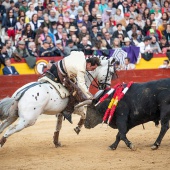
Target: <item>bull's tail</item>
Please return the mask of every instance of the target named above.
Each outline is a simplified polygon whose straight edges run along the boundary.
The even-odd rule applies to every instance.
[[[12,114],[17,114],[18,110],[18,102],[13,98],[5,97],[7,98],[2,99],[0,102],[0,119],[1,121],[9,117],[10,116],[14,115]]]

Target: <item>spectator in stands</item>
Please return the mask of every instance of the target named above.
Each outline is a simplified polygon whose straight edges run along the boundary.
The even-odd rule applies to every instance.
[[[136,24],[142,29],[143,29],[145,24],[144,20],[142,20],[142,15],[140,14],[139,13],[136,17],[135,24]]]
[[[104,36],[105,42],[106,40],[107,46],[106,44],[107,49],[112,49],[113,40],[114,39],[110,37],[112,36],[108,33],[110,32],[105,32]]]
[[[53,48],[55,45],[53,42],[51,37],[50,36],[46,36],[46,41],[50,44],[50,48]]]
[[[118,38],[120,42],[120,47],[123,47],[125,44],[124,39],[124,35],[122,34],[118,34]]]
[[[162,18],[162,15],[160,11],[160,7],[158,5],[154,5],[153,8],[155,12],[155,17],[154,17],[156,24],[157,27],[159,23],[161,18]]]
[[[137,17],[138,13],[137,11],[136,13],[136,8],[135,4],[129,7],[129,9],[130,18],[136,19],[135,18]]]
[[[35,43],[33,42],[29,42],[27,51],[29,52],[27,52],[28,56],[37,57],[38,57],[38,55]]]
[[[113,47],[112,45],[113,49],[121,48],[120,47],[120,40],[118,38],[114,38],[113,43]]]
[[[123,3],[119,5],[118,8],[119,9],[121,10],[121,14],[122,18],[124,17],[124,13],[127,13],[129,10],[129,6],[127,1],[125,0],[122,2]]]
[[[3,75],[19,75],[19,74],[13,65],[12,67],[11,64],[10,58],[5,58],[5,65],[7,65],[3,68],[2,72],[3,70]]]
[[[163,13],[165,12],[169,12],[170,10],[170,6],[168,1],[166,0],[165,0],[163,4],[163,5],[162,9],[161,9]]]
[[[69,38],[74,34],[78,35],[76,34],[77,28],[76,30],[75,26],[70,26],[69,31],[69,33],[68,38]]]
[[[57,33],[55,34],[56,40],[61,39],[62,39],[63,26],[62,25],[58,25],[57,28]]]
[[[51,23],[49,19],[49,17],[47,13],[45,13],[44,16],[44,22],[42,23],[42,27],[46,27],[50,28],[51,27]]]
[[[106,9],[106,10],[102,15],[102,20],[103,24],[104,24],[109,21],[109,19],[112,15],[112,10],[110,9]]]
[[[127,32],[129,38],[131,39],[132,38],[132,34],[135,33],[136,33],[140,30],[138,30],[136,25],[135,24],[133,25],[131,30]]]
[[[114,32],[113,37],[113,38],[117,38],[118,36],[118,34],[123,34],[125,36],[123,37],[128,37],[128,35],[126,31],[124,30],[122,30],[122,24],[120,23],[118,24],[117,25],[117,31]]]
[[[67,2],[67,0],[63,0],[62,3],[63,10],[64,14],[69,8],[70,10],[70,7]]]
[[[85,5],[83,7],[84,13],[85,13],[89,15],[92,13],[90,13],[89,4],[85,3]]]
[[[66,56],[70,55],[71,51],[76,50],[78,50],[77,46],[75,46],[73,41],[72,40],[68,40],[67,44],[69,44],[65,47],[64,48],[64,52],[63,50],[64,54],[65,58]]]
[[[70,26],[76,26],[76,19],[74,15],[72,13],[69,18],[70,22]]]
[[[63,15],[62,14],[58,16],[58,18],[57,25],[61,25],[64,26]]]
[[[38,19],[39,23],[40,21],[41,23],[42,25],[42,22],[44,22],[44,20],[43,11],[39,9],[37,12]]]
[[[110,35],[113,35],[114,31],[113,30],[113,25],[111,25],[110,21],[107,21],[105,24],[105,28],[107,29],[107,33],[108,31]]]
[[[89,20],[89,16],[86,14],[84,14],[83,21],[83,26],[85,26],[89,31],[91,28],[92,24]],[[97,20],[96,23],[97,25]],[[93,18],[93,20],[94,20],[94,19]]]
[[[170,68],[169,64],[169,60],[164,60],[162,65],[159,66],[159,68],[161,68],[165,69]]]
[[[120,21],[124,18],[121,14],[121,9],[116,9],[116,13],[114,17],[116,21]]]
[[[153,22],[151,26],[151,27],[154,31],[154,35],[157,39],[159,42],[162,36],[160,31],[158,30],[157,30],[156,26],[156,22]],[[150,34],[149,30],[147,33],[147,36],[151,35]]]
[[[143,17],[142,17],[145,22],[149,17],[150,15],[150,11],[149,8],[145,8],[144,12],[143,13]]]
[[[25,13],[29,10],[28,5],[26,0],[22,0],[22,6],[20,6],[20,11],[24,11]]]
[[[139,48],[140,46],[140,53],[146,53],[147,52],[152,53],[152,50],[150,45],[151,41],[150,43],[151,39],[151,37],[147,36],[146,36],[143,41],[144,42],[139,43],[138,46]]]
[[[1,48],[0,55],[0,63],[4,65],[5,66],[6,66],[5,63],[5,58],[9,58],[6,47],[4,44]]]
[[[138,34],[137,36],[137,33],[133,33],[132,36],[132,42],[131,40],[132,44],[132,45],[137,46],[138,46],[139,42],[137,38]]]
[[[4,6],[6,10],[7,11],[10,7],[10,1],[8,0],[4,0],[2,4]]]
[[[5,43],[7,53],[9,58],[11,58],[14,51],[15,51],[15,47],[13,46],[12,45],[11,41],[9,40],[8,39]]]
[[[127,25],[126,30],[127,32],[131,30],[134,24],[135,25],[137,26],[137,30],[141,30],[141,28],[136,24],[134,19],[132,18],[129,19],[129,24]]]
[[[56,43],[56,48],[54,52],[55,54],[55,56],[62,56],[63,58],[64,54],[64,49],[62,45],[62,41],[61,40],[57,40]]]
[[[73,40],[74,45],[78,46],[79,42],[79,39],[78,38],[74,33],[71,37],[72,42]]]
[[[29,21],[28,15],[27,17],[24,11],[19,11],[18,17],[24,17],[25,23],[29,23],[30,19]]]
[[[24,30],[22,32],[22,40],[25,41],[26,45],[28,45],[28,43],[34,41],[35,37],[35,33],[31,28],[31,26],[29,22],[27,25],[26,23]]]
[[[70,4],[70,9],[68,9],[68,10],[71,16],[72,15],[77,16],[77,10],[75,8],[75,4],[76,3],[72,2]]]
[[[151,21],[148,17],[148,19],[146,19],[145,25],[142,32],[143,32],[144,35],[147,35],[147,32],[151,29],[151,25],[152,25]]]
[[[92,22],[92,20],[97,20],[97,16],[96,18],[97,12],[95,8],[93,8],[90,15],[89,14],[89,18],[88,21]]]
[[[87,55],[92,55],[92,46],[88,44],[88,40],[87,37],[83,37],[81,42],[78,46],[78,49],[84,52],[86,56]]]
[[[39,10],[42,11],[45,9],[43,5],[41,0],[38,1],[38,6],[35,7],[35,9],[38,13]]]
[[[97,16],[97,20],[93,20],[92,23],[92,25],[96,25],[97,22],[98,29],[101,30],[103,27],[104,23],[103,23],[101,14],[97,14],[96,18]]]
[[[41,23],[38,19],[38,15],[37,14],[33,14],[32,17],[31,22],[30,20],[31,30],[34,31],[36,34],[37,29],[40,27]]]
[[[50,11],[49,20],[51,22],[56,22],[58,19],[56,15],[56,14],[55,10],[51,9]]]
[[[125,37],[124,39],[124,43],[125,43],[123,47],[130,47],[131,45],[131,39],[130,41],[129,37]]]
[[[104,12],[108,7],[108,6],[105,0],[101,0],[101,3],[100,3],[98,8],[100,13],[103,14],[101,13],[105,13]]]
[[[0,22],[2,22],[4,18],[5,16],[6,18],[6,10],[4,5],[2,5],[2,1],[0,1]]]
[[[124,63],[125,64],[121,66],[121,70],[131,70],[135,69],[135,64],[130,63],[130,58],[127,57],[123,60],[125,60]]]
[[[61,41],[63,47],[66,47],[68,44],[68,38],[67,33],[68,32],[64,31],[62,33],[62,40],[61,38],[62,43]]]
[[[84,13],[83,9],[79,8],[81,9],[76,10],[78,11],[78,15],[76,17],[76,21],[83,21],[83,13],[84,15],[83,11]]]
[[[150,45],[153,53],[162,53],[161,49],[160,48],[159,44],[156,39],[156,37],[152,36],[151,43]]]
[[[83,27],[83,21],[81,20],[77,20],[77,34],[81,33],[82,25]]]
[[[163,31],[163,34],[166,38],[168,43],[170,43],[170,22],[166,24],[168,25],[167,26],[166,30]]]
[[[52,6],[50,2],[48,2],[48,4],[45,8],[43,12],[45,14],[49,15],[50,13],[51,8],[52,10]]]
[[[32,16],[33,14],[37,14],[37,12],[34,8],[34,6],[35,5],[31,4],[29,5],[29,9],[26,13],[26,15],[30,20],[31,22]]]
[[[39,55],[42,57],[47,56],[53,56],[53,52],[51,47],[50,49],[50,43],[46,41],[43,41],[43,45],[42,43],[41,47],[39,51]]]
[[[14,51],[12,55],[16,61],[21,61],[22,58],[26,58],[27,56],[27,51],[25,46],[25,42],[22,40],[18,42],[18,45]]]
[[[54,43],[55,43],[55,39],[54,35],[50,33],[48,27],[44,27],[43,29],[43,33],[41,34],[40,35],[38,39],[38,42],[41,44],[43,44],[43,41],[46,41],[46,37],[49,36],[50,36],[53,42]]]
[[[12,38],[13,42],[15,41],[15,27],[17,22],[17,18],[15,16],[14,18],[13,10],[9,10],[7,14],[7,17],[3,19],[5,19],[6,20],[2,23],[4,23],[3,27],[4,26],[6,31],[8,35],[8,36]]]
[[[170,51],[170,45],[165,36],[164,35],[160,41],[160,47],[162,51],[162,53],[167,53],[165,52]]]

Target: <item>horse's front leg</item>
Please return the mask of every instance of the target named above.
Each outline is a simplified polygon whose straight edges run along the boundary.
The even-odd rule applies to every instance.
[[[56,127],[56,131],[54,132],[53,141],[54,144],[56,148],[61,146],[61,143],[59,141],[59,133],[62,127],[63,114],[62,116],[61,112],[60,114],[56,115],[57,119]]]
[[[81,129],[85,122],[86,116],[87,107],[85,106],[81,106],[83,107],[75,108],[74,113],[75,114],[77,114],[81,116],[81,117],[77,125],[78,125],[75,129],[74,127],[74,131],[78,134],[80,133]]]

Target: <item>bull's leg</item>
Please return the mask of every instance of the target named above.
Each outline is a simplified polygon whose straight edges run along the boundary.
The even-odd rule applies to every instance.
[[[59,133],[62,127],[62,125],[63,115],[61,114],[57,115],[56,114],[57,120],[56,127],[56,131],[54,132],[53,141],[54,144],[56,148],[62,145],[61,144],[59,141]]]
[[[3,121],[2,122],[1,124],[0,122],[0,133],[2,133],[6,127],[7,127],[13,123],[15,121],[17,121],[15,120],[19,117],[16,116],[14,117],[9,117]]]
[[[170,107],[169,105],[165,106],[165,104],[161,109],[161,119],[160,117],[161,121],[161,129],[158,137],[155,142],[151,147],[152,151],[153,150],[159,149],[157,148],[159,147],[164,136],[169,128],[170,117],[169,115],[170,111]]]
[[[124,115],[124,117],[119,115],[117,119],[117,125],[120,135],[120,140],[123,140],[127,146],[128,147],[132,150],[136,150],[136,148],[134,144],[131,143],[133,142],[131,142],[127,139],[126,135],[129,130],[129,126],[127,129],[127,119]]]
[[[109,146],[110,149],[115,150],[116,150],[117,147],[120,141],[120,133],[118,132],[116,136],[116,140],[113,144]]]

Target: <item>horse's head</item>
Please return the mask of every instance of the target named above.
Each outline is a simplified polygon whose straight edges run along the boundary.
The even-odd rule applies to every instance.
[[[110,60],[101,60],[101,66],[97,67],[94,71],[91,71],[87,72],[85,79],[86,79],[86,84],[89,89],[91,83],[93,82],[91,81],[95,81],[96,82],[92,85],[99,89],[104,89],[109,86],[111,85],[111,81],[114,73],[115,73],[114,64],[111,63]]]
[[[100,66],[96,69],[97,75],[97,77],[96,77],[98,81],[99,89],[104,89],[112,84],[111,83],[111,82],[114,72],[115,74],[114,65],[111,64],[109,60],[101,60],[101,66]]]

